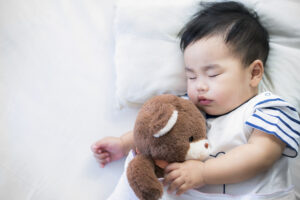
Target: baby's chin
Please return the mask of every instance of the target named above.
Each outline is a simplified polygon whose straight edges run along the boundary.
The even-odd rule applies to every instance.
[[[207,108],[199,107],[200,111],[201,111],[206,114],[209,115],[214,116],[218,116],[226,114],[230,112],[230,110],[228,111],[225,110],[221,111],[222,110],[211,108],[213,107]]]

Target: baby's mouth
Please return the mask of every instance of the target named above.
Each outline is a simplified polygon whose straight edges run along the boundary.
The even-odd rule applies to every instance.
[[[212,100],[208,99],[207,99],[204,97],[198,97],[198,101],[201,105],[205,106],[211,104]]]

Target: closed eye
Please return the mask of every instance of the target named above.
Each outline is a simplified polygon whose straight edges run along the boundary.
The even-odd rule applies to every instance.
[[[207,77],[212,77],[210,78],[216,77],[221,74],[212,74],[214,75],[210,75]]]

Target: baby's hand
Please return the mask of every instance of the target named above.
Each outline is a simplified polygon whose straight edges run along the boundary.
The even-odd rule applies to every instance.
[[[107,164],[111,162],[112,161],[117,160],[125,156],[126,153],[124,149],[123,148],[123,144],[121,139],[117,137],[106,137],[94,143],[91,147],[91,149],[94,154],[94,156],[102,168]]]
[[[201,187],[205,185],[203,177],[204,162],[193,160],[189,160],[182,163],[174,163],[170,164],[166,167],[165,172],[164,185],[165,185],[169,184],[168,191],[168,193],[172,193],[173,191],[177,191],[175,195],[180,195],[190,189],[198,187]]]

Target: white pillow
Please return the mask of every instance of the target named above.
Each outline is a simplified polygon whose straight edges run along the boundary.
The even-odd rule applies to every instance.
[[[200,0],[117,0],[116,5],[115,30],[115,54],[116,76],[116,94],[117,100],[120,106],[126,106],[134,104],[141,104],[154,95],[165,93],[171,93],[179,95],[186,93],[186,87],[183,64],[182,53],[179,47],[179,39],[177,35],[179,31],[195,12],[200,8],[199,4]],[[274,88],[271,88],[271,84],[265,80],[260,90],[270,90],[286,99],[300,110],[300,78],[297,77],[300,72],[300,23],[298,23],[300,10],[300,2],[293,0],[267,0],[263,1],[255,0],[240,1],[244,3],[255,10],[260,17],[261,21],[270,33],[270,52],[266,68],[266,72],[270,77],[273,82]]]

